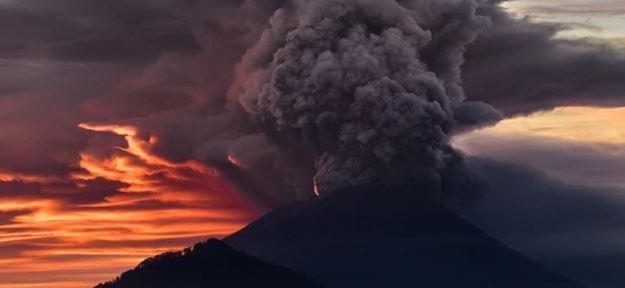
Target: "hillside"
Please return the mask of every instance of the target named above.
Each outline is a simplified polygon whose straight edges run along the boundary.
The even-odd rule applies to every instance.
[[[166,253],[146,260],[134,269],[124,273],[114,281],[97,285],[95,288],[208,288],[266,287],[285,288],[299,287],[306,288],[319,288],[323,286],[304,276],[278,266],[270,264],[232,249],[224,243],[218,240],[213,239],[197,244],[193,247],[183,251]]]

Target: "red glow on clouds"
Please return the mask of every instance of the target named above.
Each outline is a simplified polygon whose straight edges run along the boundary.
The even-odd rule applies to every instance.
[[[314,179],[313,182],[313,188],[314,194],[318,197],[320,196],[319,187],[318,187],[316,179]]]
[[[228,155],[228,161],[233,165],[239,168],[243,169],[247,169],[247,168],[240,160],[235,157],[231,155]]]
[[[236,231],[256,216],[254,211],[238,197],[234,187],[222,179],[218,171],[197,161],[175,163],[152,153],[152,149],[158,142],[157,137],[140,138],[137,128],[130,126],[81,124],[80,128],[97,133],[107,133],[114,137],[124,137],[126,147],[90,147],[81,153],[77,165],[80,169],[64,178],[20,174],[0,171],[0,184],[34,185],[46,193],[46,197],[27,197],[23,199],[0,198],[0,288],[40,287],[55,288],[89,287],[101,281],[108,280],[147,257],[167,250],[178,249],[209,237],[221,237]],[[89,188],[99,182],[116,183],[119,187],[97,199],[75,203],[61,196],[73,193],[82,197],[91,197]]]

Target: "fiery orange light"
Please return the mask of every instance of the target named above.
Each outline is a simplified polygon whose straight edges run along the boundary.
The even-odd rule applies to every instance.
[[[61,178],[0,173],[0,182],[17,183],[32,183],[45,187],[62,181],[78,191],[101,179],[124,185],[100,200],[73,204],[67,200],[55,199],[52,194],[48,199],[0,199],[0,216],[8,212],[11,218],[3,222],[0,217],[0,288],[40,287],[55,288],[89,287],[98,282],[107,280],[132,267],[145,258],[165,251],[182,248],[209,237],[222,237],[239,229],[256,216],[256,212],[242,201],[233,187],[221,178],[217,170],[193,160],[181,163],[170,161],[153,153],[154,146],[158,144],[158,138],[153,135],[143,139],[135,126],[80,124],[80,128],[90,131],[106,133],[125,138],[126,147],[112,147],[107,154],[94,153],[87,149],[81,153],[77,166],[84,171]],[[13,247],[29,247],[24,251]]]
[[[233,165],[242,169],[247,169],[247,168],[240,160],[235,157],[231,155],[228,155],[227,160]]]
[[[9,173],[0,171],[0,182],[17,182],[30,183],[49,184],[63,182],[66,180],[56,177],[50,176],[45,177],[37,175],[30,175],[18,173]]]
[[[110,133],[124,137],[128,146],[125,148],[119,148],[137,157],[150,165],[164,166],[171,168],[188,168],[203,173],[213,173],[217,174],[216,170],[205,166],[200,163],[192,161],[178,164],[179,163],[173,163],[151,153],[150,149],[157,141],[157,137],[152,135],[147,141],[139,138],[137,135],[138,133],[136,128],[131,126],[109,125],[97,125],[84,123],[80,123],[79,127],[86,130],[97,132],[105,132]]]
[[[320,193],[318,185],[316,179],[314,179],[313,182],[313,188],[314,194],[318,197],[320,197]]]

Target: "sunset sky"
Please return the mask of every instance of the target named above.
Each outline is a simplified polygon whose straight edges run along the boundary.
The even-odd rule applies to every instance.
[[[625,148],[625,108],[617,107],[567,106],[505,120],[494,126],[456,137],[453,142],[456,147],[471,156],[487,156],[495,159],[525,164],[545,171],[558,178],[579,183],[605,184],[614,185],[625,188]],[[580,39],[590,39],[625,50],[625,2],[618,0],[551,0],[547,1],[521,0],[505,2],[501,5],[518,18],[529,17],[530,21],[554,23],[562,23],[568,27],[559,33],[555,37],[573,40]]]
[[[157,253],[182,248],[209,237],[222,237],[236,231],[278,203],[314,197],[312,179],[265,180],[283,172],[272,163],[258,163],[249,159],[266,159],[276,151],[248,148],[265,139],[261,134],[235,139],[235,131],[221,129],[234,120],[212,114],[216,107],[229,104],[225,96],[231,88],[222,83],[233,76],[234,68],[249,41],[264,27],[254,27],[265,11],[256,15],[230,7],[217,10],[211,0],[192,9],[165,1],[0,0],[0,219],[0,288],[63,288],[88,287],[111,278]],[[625,90],[605,75],[624,67],[588,72],[592,78],[579,80],[602,84],[595,91],[593,83],[583,87],[563,88],[560,82],[584,74],[583,70],[545,84],[540,92],[527,91],[523,84],[498,82],[491,90],[483,90],[474,80],[486,78],[475,62],[469,59],[471,75],[467,77],[469,97],[489,102],[507,116],[501,123],[453,136],[452,145],[468,156],[479,156],[530,166],[566,183],[604,185],[625,190]],[[558,31],[551,36],[570,53],[595,49],[608,51],[599,60],[622,65],[625,61],[625,2],[621,0],[521,0],[502,3],[506,11],[528,23],[557,23]],[[285,181],[310,183],[310,190],[295,191],[286,196],[264,192]],[[271,167],[240,184],[235,169]],[[229,24],[246,26],[246,31],[225,25],[214,31],[205,19],[217,19]],[[518,88],[518,101],[494,95]],[[262,192],[249,192],[249,184],[263,182]],[[579,40],[588,46],[568,45]],[[505,69],[506,62],[490,70]],[[468,55],[480,56],[480,49]],[[224,34],[238,36],[220,39]]]
[[[552,0],[548,1],[530,0],[523,0],[519,1],[511,1],[501,4],[519,17],[531,16],[536,21],[543,21],[567,24],[570,26],[567,30],[561,32],[560,36],[569,38],[594,37],[610,41],[620,45],[625,38],[625,28],[622,24],[625,19],[625,2],[617,0]]]
[[[238,197],[234,187],[221,179],[218,171],[211,167],[194,161],[175,163],[158,157],[150,152],[151,146],[158,140],[154,136],[146,140],[138,137],[135,127],[127,126],[81,124],[78,128],[94,132],[93,145],[79,152],[79,159],[67,174],[62,175],[7,172],[0,173],[2,192],[0,211],[2,218],[0,229],[0,287],[84,287],[99,282],[135,265],[148,256],[161,252],[181,248],[206,238],[224,236],[243,226],[256,215],[255,208]],[[120,146],[97,146],[98,140],[110,144],[120,141]]]

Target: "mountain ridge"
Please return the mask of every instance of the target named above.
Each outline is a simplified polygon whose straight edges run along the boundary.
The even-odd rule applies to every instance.
[[[222,241],[215,239],[210,239],[183,250],[165,253],[146,259],[135,268],[124,273],[112,281],[96,285],[94,288],[201,288],[207,287],[224,288],[249,287],[254,286],[284,288],[300,287],[305,288],[322,288],[321,284],[307,277],[283,267],[271,264],[235,250]]]

